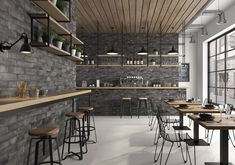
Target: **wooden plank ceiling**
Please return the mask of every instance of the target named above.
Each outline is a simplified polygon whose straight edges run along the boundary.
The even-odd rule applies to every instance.
[[[141,33],[146,32],[148,28],[150,33],[154,33],[162,31],[164,33],[176,33],[180,31],[183,24],[189,22],[194,15],[199,11],[208,0],[76,0],[77,26],[78,32],[97,32],[97,24],[99,24],[99,32],[122,32],[122,24],[123,26],[123,31],[130,33]],[[112,26],[114,28],[112,31]]]

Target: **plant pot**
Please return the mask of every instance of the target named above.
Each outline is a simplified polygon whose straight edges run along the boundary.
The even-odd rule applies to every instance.
[[[62,49],[63,42],[61,41],[56,41],[55,44],[56,47],[60,49]]]
[[[57,0],[51,0],[51,2],[52,2],[54,6],[56,6]]]
[[[158,55],[158,51],[154,51],[154,54],[157,55]]]
[[[156,62],[155,61],[150,63],[153,65],[156,65]]]
[[[72,49],[71,55],[74,56],[76,55],[76,49]]]
[[[68,52],[70,52],[70,48],[69,50],[70,45],[68,44],[63,44],[62,49]]]
[[[50,38],[49,43],[48,42],[48,36],[44,36],[46,35],[42,36],[42,40],[45,44],[46,43],[50,44],[52,43],[54,37],[52,35]]]
[[[77,55],[80,59],[81,57],[81,52],[77,51],[76,53],[76,57]]]

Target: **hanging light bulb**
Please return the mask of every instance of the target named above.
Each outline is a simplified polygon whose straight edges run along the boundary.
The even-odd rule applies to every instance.
[[[110,55],[117,55],[119,54],[115,51],[114,46],[114,40],[113,38],[113,42],[111,47],[112,48],[108,50],[107,54]],[[114,33],[114,27],[111,27],[112,33]]]
[[[201,36],[205,36],[208,35],[207,27],[205,25],[201,30]]]
[[[196,43],[194,36],[192,35],[190,38],[189,44],[190,43]]]
[[[224,11],[222,11],[218,13],[218,20],[217,25],[221,25],[227,23],[227,20],[226,20]]]

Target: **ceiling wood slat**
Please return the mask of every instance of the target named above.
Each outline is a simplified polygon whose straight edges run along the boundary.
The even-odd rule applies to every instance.
[[[148,29],[150,33],[159,33],[161,29],[160,28],[160,24],[163,33],[175,33],[179,32],[182,28],[182,24],[189,22],[198,11],[206,4],[208,0],[76,0],[76,4],[77,24],[79,30],[84,26],[84,31],[89,32],[97,32],[97,22],[99,23],[100,27],[99,26],[100,32],[112,33],[112,27],[114,27],[114,32],[122,32],[122,25],[125,33],[143,33],[147,32],[147,23],[148,25]]]

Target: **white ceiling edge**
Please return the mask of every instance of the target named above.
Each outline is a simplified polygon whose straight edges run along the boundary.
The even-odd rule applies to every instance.
[[[202,12],[206,10],[219,10],[217,9],[225,11],[225,18],[226,16],[226,10],[227,10],[234,5],[235,5],[235,0],[215,0],[208,5],[209,6],[205,8]],[[197,17],[189,26],[195,24],[201,24],[206,25],[210,23],[215,19],[217,19],[217,16],[215,15],[204,15],[198,14]],[[186,30],[185,30],[187,34],[193,34],[198,32],[200,30],[198,29],[187,29],[187,27],[186,26]],[[216,24],[215,24],[215,26],[220,26]],[[219,3],[219,9],[218,6],[218,1]]]

